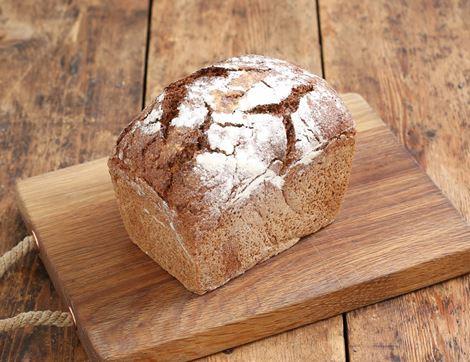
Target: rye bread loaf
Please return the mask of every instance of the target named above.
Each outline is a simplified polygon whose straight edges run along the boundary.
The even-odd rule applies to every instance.
[[[248,55],[230,59],[200,70],[170,85],[124,129],[118,139],[115,150],[108,163],[124,225],[134,243],[191,291],[201,294],[218,287],[262,261],[292,246],[302,237],[312,233],[332,222],[339,209],[341,201],[348,184],[354,147],[355,127],[350,114],[336,92],[322,79],[284,61],[256,55]]]

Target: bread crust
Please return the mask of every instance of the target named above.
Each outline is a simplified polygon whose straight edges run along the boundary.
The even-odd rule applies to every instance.
[[[337,94],[321,79],[285,62],[258,56],[246,56],[232,59],[201,70],[167,87],[157,99],[129,124],[119,137],[115,151],[108,163],[123,221],[131,239],[145,252],[191,291],[201,294],[218,287],[262,261],[292,246],[301,238],[331,223],[336,215],[348,184],[354,150],[355,128],[351,116]],[[256,97],[248,97],[256,87],[261,88]]]

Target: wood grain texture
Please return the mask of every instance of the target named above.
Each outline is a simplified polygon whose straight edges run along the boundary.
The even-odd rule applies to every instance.
[[[147,3],[121,0],[108,4],[97,1],[5,1],[0,3],[0,241],[0,253],[4,253],[27,233],[17,209],[13,189],[15,178],[34,175],[103,156],[109,152],[117,134],[132,114],[141,108],[143,71],[146,37]],[[0,280],[0,318],[12,316],[22,311],[66,308],[57,295],[35,252]],[[84,360],[85,355],[72,328],[39,327],[34,329],[28,328],[0,335],[0,360]]]
[[[151,40],[149,52],[147,83],[147,103],[157,95],[168,84],[202,67],[231,56],[254,53],[276,57],[289,61],[315,73],[321,74],[320,50],[317,29],[315,1],[307,0],[288,1],[284,0],[162,0],[156,2],[153,8]]]
[[[334,1],[320,1],[321,28],[323,37],[325,72],[328,80],[341,91],[358,91],[366,96],[421,165],[467,220],[470,220],[470,131],[469,120],[470,28],[470,2],[453,0],[400,2],[378,1]],[[347,314],[351,360],[468,360],[470,355],[469,300],[470,296],[469,277],[468,276]]]
[[[349,339],[349,348],[351,361],[466,361],[470,360],[469,338],[470,322],[470,274],[456,279],[397,298],[351,312],[347,315]]]
[[[468,272],[470,268],[470,229],[451,205],[401,146],[359,95],[350,94],[343,96],[358,123],[358,140],[351,181],[341,212],[335,223],[306,238],[285,252],[256,267],[217,290],[202,296],[193,295],[129,241],[119,215],[106,165],[103,159],[27,179],[18,184],[20,203],[26,219],[39,237],[41,254],[49,274],[76,315],[81,339],[90,355],[108,359],[135,359],[148,358],[164,360],[194,358],[258,339],[363,306]]]

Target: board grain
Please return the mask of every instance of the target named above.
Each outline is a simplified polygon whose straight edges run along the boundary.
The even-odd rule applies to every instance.
[[[376,110],[438,187],[469,223],[470,219],[470,54],[470,1],[449,0],[431,1],[426,0],[396,1],[329,0],[319,2],[326,79],[338,90],[344,92],[352,91],[361,93]],[[380,304],[348,313],[346,333],[350,347],[349,352],[352,361],[400,360],[405,361],[470,361],[470,275],[443,284],[420,290],[412,294],[386,301]]]
[[[41,256],[56,287],[73,311],[78,323],[78,332],[90,356],[111,359],[140,359],[145,358],[176,359],[195,358],[271,335],[429,285],[468,272],[470,268],[470,229],[447,200],[394,138],[392,134],[360,96],[348,93],[344,98],[358,123],[358,140],[351,181],[342,209],[335,223],[313,235],[305,238],[292,248],[247,272],[216,291],[200,297],[190,293],[129,241],[120,219],[104,158],[18,182],[18,193],[23,216],[39,238]]]

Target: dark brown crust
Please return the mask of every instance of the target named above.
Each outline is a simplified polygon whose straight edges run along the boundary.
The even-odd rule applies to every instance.
[[[165,96],[162,103],[163,114],[160,120],[163,127],[163,135],[165,139],[168,132],[169,125],[173,119],[177,117],[179,112],[178,108],[186,96],[187,94],[187,85],[194,83],[194,81],[202,77],[226,77],[230,70],[225,68],[215,67],[206,67],[184,78],[169,85],[165,90]]]
[[[156,190],[160,197],[166,199],[168,192],[171,187],[174,175],[180,171],[184,164],[193,159],[195,153],[208,148],[208,144],[205,133],[211,122],[211,111],[208,105],[208,114],[202,126],[195,130],[190,130],[183,135],[179,134],[179,130],[174,130],[170,125],[172,119],[178,116],[178,108],[187,93],[187,85],[202,77],[225,77],[231,70],[214,66],[199,70],[187,77],[173,83],[165,88],[165,96],[161,104],[163,113],[160,119],[162,126],[162,134],[156,134],[151,137],[146,136],[139,132],[130,132],[136,122],[142,121],[157,104],[157,99],[136,117],[123,131],[118,139],[115,153],[112,162],[118,167],[125,169],[143,179]],[[170,132],[175,135],[171,139],[178,148],[177,152],[166,154],[162,152],[166,146]],[[117,156],[120,150],[124,157],[131,161],[129,165],[120,161]],[[138,150],[133,146],[142,142],[146,142]],[[141,142],[135,139],[140,138]]]
[[[133,177],[141,178],[156,191],[158,195],[169,203],[170,207],[178,209],[188,202],[173,202],[180,199],[171,195],[182,191],[174,191],[174,179],[180,180],[186,178],[184,173],[190,171],[197,155],[204,152],[213,151],[224,153],[223,150],[211,150],[208,143],[206,132],[212,123],[212,109],[206,102],[207,114],[205,120],[201,126],[194,129],[171,126],[171,122],[179,113],[179,107],[187,95],[188,86],[201,77],[227,77],[230,72],[235,71],[269,72],[271,70],[263,68],[243,67],[235,69],[213,66],[200,70],[166,87],[161,105],[157,104],[157,99],[139,115],[134,120],[120,135],[114,156],[110,163],[125,170]],[[261,113],[282,116],[287,142],[280,174],[285,174],[290,166],[299,159],[295,146],[297,140],[291,117],[292,113],[297,111],[300,101],[305,94],[315,90],[319,80],[312,78],[311,83],[299,86],[293,89],[288,97],[279,103],[256,106],[247,112],[254,114]],[[151,135],[146,134],[140,131],[130,132],[135,123],[143,120],[156,106],[161,106],[162,115],[159,120],[161,124],[161,131]],[[228,98],[239,97],[244,93],[228,94]],[[242,126],[230,123],[220,125],[223,126]],[[117,157],[119,151],[123,156],[124,162]],[[191,187],[200,187],[192,183]]]
[[[163,148],[168,141],[169,135],[173,127],[170,126],[171,120],[178,116],[178,108],[187,93],[187,85],[191,84],[197,79],[203,77],[213,77],[226,76],[232,70],[223,68],[209,67],[201,70],[179,81],[173,83],[165,89],[165,96],[162,102],[163,113],[160,120],[163,130],[162,137],[155,135],[145,143],[140,152],[141,168],[133,168],[133,172],[152,186],[162,198],[166,199],[173,182],[173,177],[181,171],[184,165],[193,160],[196,154],[209,150],[206,132],[212,122],[212,110],[207,103],[205,105],[208,111],[204,122],[198,129],[185,131],[187,137],[175,137],[183,142],[177,153],[168,158],[162,158],[159,149]],[[271,104],[254,107],[249,113],[268,113],[282,116],[286,132],[287,144],[286,153],[281,172],[284,173],[287,168],[296,159],[294,151],[296,138],[290,115],[297,110],[301,97],[314,89],[314,83],[309,85],[296,87],[286,99],[277,104]],[[117,148],[127,151],[136,134],[130,134],[130,130],[137,121],[144,119],[155,105],[156,101],[129,125],[125,129],[118,140]],[[158,183],[152,176],[155,170],[159,171],[160,179]],[[122,146],[121,142],[126,134],[132,138]],[[233,124],[223,124],[220,126],[241,126]],[[159,146],[154,145],[159,142]]]
[[[119,148],[119,146],[121,143],[124,137],[129,134],[130,130],[132,129],[136,122],[143,121],[141,120],[145,119],[150,112],[155,106],[157,102],[157,99],[155,99],[147,106],[136,116],[133,119],[121,132],[116,142],[116,153]]]
[[[297,111],[302,96],[314,90],[316,84],[310,84],[306,85],[301,85],[297,87],[293,88],[289,96],[279,103],[271,104],[260,105],[255,107],[248,111],[248,113],[266,113],[279,115],[283,115]]]
[[[234,69],[211,66],[197,71],[190,75],[167,86],[164,91],[164,97],[162,101],[162,115],[159,121],[162,125],[162,132],[151,137],[146,136],[139,132],[131,133],[133,126],[147,117],[151,110],[157,106],[157,98],[153,101],[151,105],[145,108],[121,133],[118,139],[112,163],[126,170],[150,184],[162,198],[166,199],[172,186],[174,176],[178,174],[188,162],[192,161],[196,154],[209,149],[206,132],[212,122],[212,110],[207,103],[205,105],[208,111],[205,121],[200,127],[194,130],[185,130],[182,136],[181,132],[170,125],[171,121],[178,116],[180,105],[187,95],[187,86],[193,83],[198,79],[204,77],[225,77],[232,71],[249,71],[264,72],[269,70],[250,67],[244,67],[240,69]],[[179,150],[169,155],[165,155],[163,151],[169,141]],[[141,141],[145,141],[139,152],[131,146],[142,142],[134,140],[137,136]],[[129,165],[120,161],[117,156],[120,150],[124,157],[131,161]],[[232,96],[241,96],[241,94]]]

